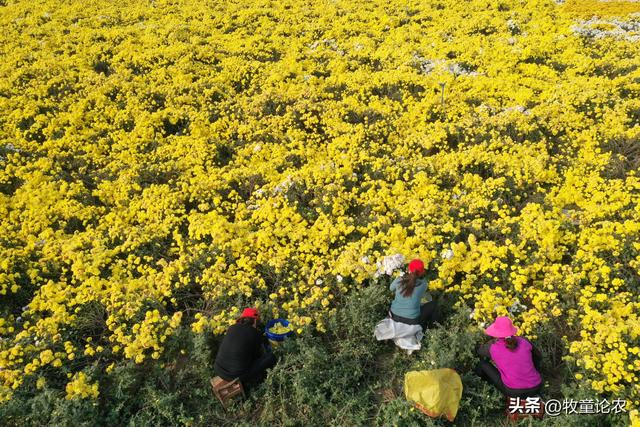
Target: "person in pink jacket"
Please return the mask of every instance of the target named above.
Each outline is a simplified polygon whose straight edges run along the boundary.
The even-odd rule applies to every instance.
[[[525,338],[516,335],[518,330],[512,323],[511,318],[504,316],[500,316],[485,330],[486,334],[494,338],[490,341],[478,347],[477,352],[481,359],[476,368],[476,373],[481,377],[494,385],[505,395],[511,397],[528,397],[537,395],[540,391],[543,384],[540,372],[540,364],[541,354],[530,341]]]

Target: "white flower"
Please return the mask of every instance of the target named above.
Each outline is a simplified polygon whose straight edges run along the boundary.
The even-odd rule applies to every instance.
[[[442,258],[448,260],[453,258],[454,254],[453,250],[452,249],[448,249],[444,251],[443,251],[441,255]]]
[[[316,285],[321,285],[323,282],[323,280],[321,279],[317,279],[315,282]]]
[[[473,309],[469,315],[469,319],[473,319],[475,316],[475,310],[474,311]]]
[[[361,262],[365,264],[369,264],[370,262],[370,260],[368,256],[364,256],[361,258]]]
[[[378,269],[379,274],[385,274],[390,275],[396,270],[404,266],[404,262],[405,258],[402,254],[396,254],[394,255],[387,256],[382,259],[383,260],[376,263]]]
[[[509,313],[517,313],[517,312],[526,310],[527,307],[524,305],[520,303],[518,299],[516,299],[512,305],[508,308]]]
[[[485,328],[486,326],[486,322],[481,322],[480,324],[479,322],[479,327],[481,328]]]
[[[414,62],[420,69],[423,74],[428,74],[432,72],[436,67],[445,61],[439,60],[432,60],[422,57],[414,52],[413,58]]]
[[[288,175],[285,180],[284,180],[279,184],[275,187],[273,191],[274,195],[277,194],[281,193],[289,189],[293,183],[292,176]]]
[[[503,110],[503,112],[511,112],[515,111],[526,115],[530,115],[530,111],[524,107],[520,105],[515,105],[517,106],[508,107]]]
[[[336,278],[336,279],[338,282],[342,282],[343,281],[343,277],[341,275],[337,275]]]
[[[637,33],[640,31],[640,22],[632,21],[623,21],[615,19],[609,20],[602,20],[595,17],[585,21],[579,21],[579,23],[571,27],[574,33],[584,37],[588,37],[596,39],[602,39],[606,37],[611,37],[620,39],[624,39],[628,41],[635,42],[640,41],[640,34]],[[608,30],[604,30],[599,28],[603,23],[614,28]]]
[[[512,34],[516,34],[520,32],[520,28],[519,24],[515,21],[511,19],[509,19],[506,23],[508,28],[511,32]]]

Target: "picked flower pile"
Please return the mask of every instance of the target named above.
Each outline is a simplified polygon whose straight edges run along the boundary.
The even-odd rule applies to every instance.
[[[269,329],[270,332],[276,334],[282,335],[292,331],[293,330],[290,324],[286,326],[280,323],[277,323]]]

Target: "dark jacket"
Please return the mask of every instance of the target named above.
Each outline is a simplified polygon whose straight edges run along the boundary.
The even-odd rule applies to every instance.
[[[217,354],[214,365],[214,370],[217,375],[226,380],[230,381],[247,373],[255,360],[259,358],[261,354],[261,349],[262,337],[259,331],[251,325],[245,324],[235,324],[230,327],[223,339]]]

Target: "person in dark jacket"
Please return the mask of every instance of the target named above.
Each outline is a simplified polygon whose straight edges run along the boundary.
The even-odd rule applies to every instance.
[[[255,308],[245,308],[237,322],[228,329],[220,345],[214,364],[214,370],[217,375],[227,381],[232,381],[238,377],[244,386],[261,381],[266,377],[266,370],[275,366],[277,361],[266,339],[257,329],[259,314]]]
[[[541,353],[528,339],[516,335],[518,330],[507,316],[499,316],[484,332],[494,338],[478,347],[477,352],[481,359],[476,368],[476,372],[479,376],[492,384],[507,397],[534,397],[541,391],[543,383],[540,371]]]

